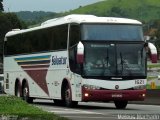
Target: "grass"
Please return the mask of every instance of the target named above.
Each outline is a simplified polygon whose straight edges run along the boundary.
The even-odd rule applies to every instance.
[[[3,115],[3,117],[6,116],[10,116],[15,117],[19,119],[20,118],[27,118],[29,120],[68,120],[65,118],[63,118],[56,115],[55,114],[44,111],[39,108],[36,107],[32,105],[27,103],[20,98],[13,96],[0,96],[0,120]]]
[[[149,68],[160,68],[160,64],[159,63],[157,64],[150,64],[146,66]]]
[[[158,76],[148,76],[147,78],[148,82],[149,80],[158,79]]]

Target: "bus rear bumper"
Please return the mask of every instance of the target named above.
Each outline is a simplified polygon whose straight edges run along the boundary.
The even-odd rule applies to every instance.
[[[145,89],[143,90],[94,90],[82,89],[82,101],[88,102],[89,101],[111,101],[120,100],[135,101],[142,101],[144,100],[146,95],[146,91]]]

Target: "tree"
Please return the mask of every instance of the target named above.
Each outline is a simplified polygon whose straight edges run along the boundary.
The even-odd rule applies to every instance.
[[[0,63],[2,62],[1,59],[3,52],[3,43],[5,35],[7,32],[13,30],[11,29],[21,28],[19,29],[26,28],[25,24],[21,21],[19,20],[17,16],[13,13],[1,13],[0,11]]]
[[[4,1],[2,0],[0,0],[0,12],[4,11],[2,2]]]
[[[20,20],[18,18],[14,13],[0,13],[0,38],[4,37],[5,34],[9,31],[16,28],[21,28],[19,29],[23,28],[23,27]]]
[[[107,12],[108,16],[117,17],[129,17],[128,13],[126,12],[128,11],[119,7],[113,7]]]
[[[155,43],[157,48],[160,49],[160,27],[159,27],[156,33],[156,38],[157,38]]]

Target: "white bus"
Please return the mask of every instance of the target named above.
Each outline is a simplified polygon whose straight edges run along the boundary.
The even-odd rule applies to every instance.
[[[146,78],[147,74],[146,70],[146,49],[150,48],[152,62],[156,62],[156,49],[153,45],[149,45],[144,41],[142,29],[142,25],[139,21],[130,19],[105,17],[99,17],[91,15],[70,15],[63,17],[49,20],[41,24],[41,26],[23,30],[14,30],[7,33],[4,42],[4,88],[6,93],[20,97],[30,103],[36,98],[53,99],[56,105],[61,103],[69,107],[75,106],[78,102],[101,101],[114,101],[116,108],[126,108],[128,101],[140,101],[144,100],[146,92]]]

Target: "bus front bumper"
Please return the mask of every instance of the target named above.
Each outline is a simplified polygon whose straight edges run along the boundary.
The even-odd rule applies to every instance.
[[[83,94],[82,101],[88,102],[86,101],[111,101],[120,100],[135,101],[142,101],[144,100],[146,95],[146,91],[145,89],[143,90],[90,90],[82,88],[82,96]]]

